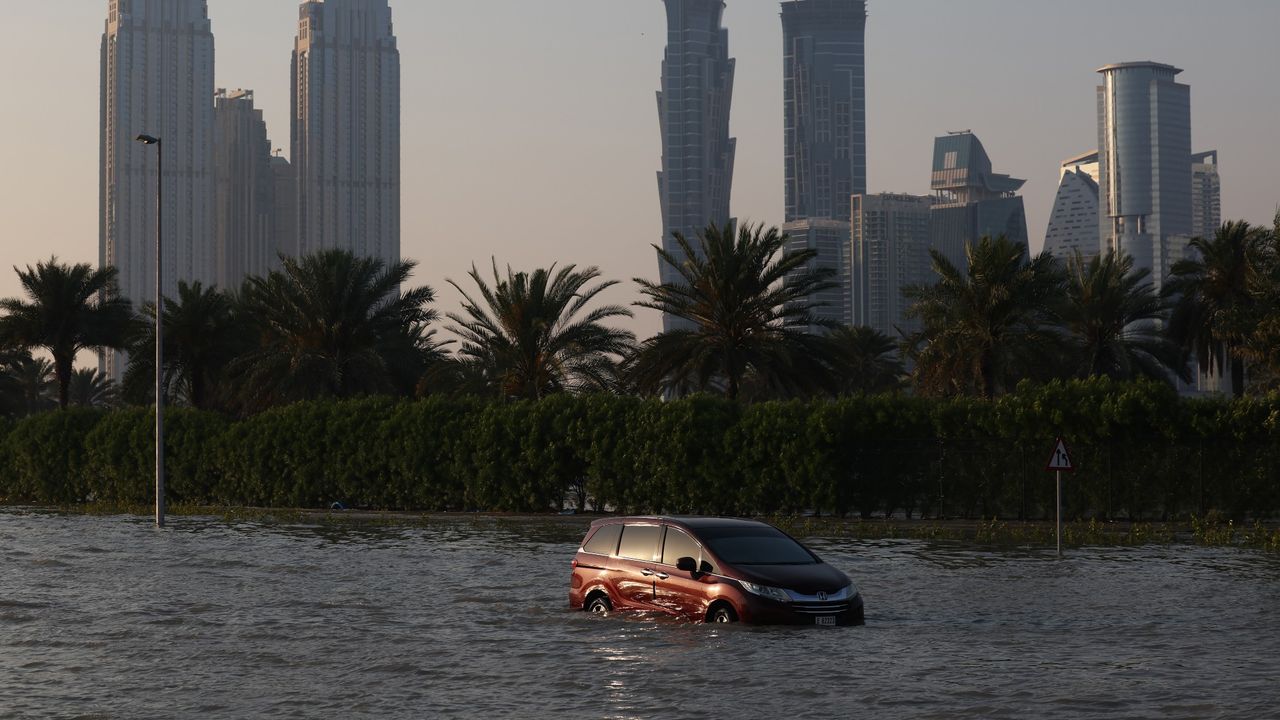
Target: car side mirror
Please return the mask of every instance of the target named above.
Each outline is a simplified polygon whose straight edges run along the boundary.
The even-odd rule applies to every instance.
[[[698,573],[698,563],[693,557],[683,557],[678,559],[677,564],[677,569],[683,572]]]
[[[699,574],[707,574],[705,575],[713,574],[715,570],[713,565],[707,561],[703,560],[699,569]]]

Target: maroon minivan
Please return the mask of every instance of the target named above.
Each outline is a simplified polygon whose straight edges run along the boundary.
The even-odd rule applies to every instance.
[[[602,615],[618,610],[661,612],[695,622],[830,625],[864,625],[864,602],[851,580],[786,533],[765,523],[735,519],[711,518],[635,517],[602,519],[593,522],[573,562],[569,606]]]

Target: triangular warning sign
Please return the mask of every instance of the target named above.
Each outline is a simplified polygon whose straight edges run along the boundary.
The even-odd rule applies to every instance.
[[[1070,454],[1065,442],[1062,438],[1058,438],[1055,449],[1047,464],[1047,470],[1052,471],[1071,472],[1075,469],[1071,459]]]

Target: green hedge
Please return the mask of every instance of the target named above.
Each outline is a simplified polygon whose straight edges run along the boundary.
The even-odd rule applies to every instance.
[[[615,396],[555,397],[540,402],[494,403],[436,398],[415,402],[379,398],[293,405],[239,421],[186,409],[167,415],[170,502],[244,506],[325,507],[336,501],[351,507],[409,510],[546,511],[579,504],[631,513],[652,512],[737,514],[802,512],[1036,519],[1052,514],[1054,482],[1043,466],[1057,435],[1067,437],[1080,470],[1066,481],[1064,498],[1070,517],[1167,519],[1221,512],[1231,517],[1274,518],[1280,510],[1280,397],[1240,400],[1184,400],[1163,386],[1092,381],[1028,386],[1001,400],[929,400],[900,396],[742,405],[707,396],[669,402]],[[131,409],[107,414],[82,410],[51,413],[0,426],[0,498],[10,503],[69,504],[84,502],[143,504],[151,501],[154,425],[149,410]]]

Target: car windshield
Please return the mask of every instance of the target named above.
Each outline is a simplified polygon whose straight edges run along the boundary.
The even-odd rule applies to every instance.
[[[801,545],[783,533],[771,527],[736,527],[702,528],[698,533],[718,558],[724,562],[733,565],[798,565],[817,564],[817,559]]]

